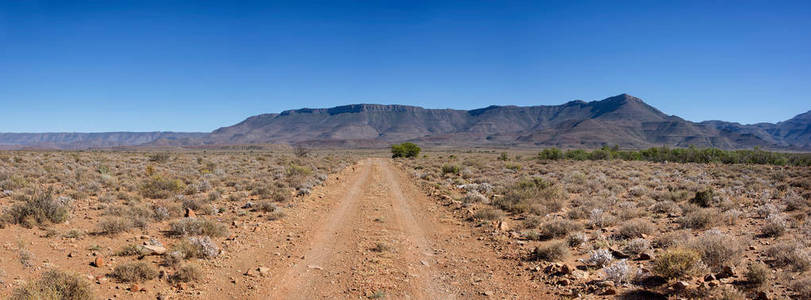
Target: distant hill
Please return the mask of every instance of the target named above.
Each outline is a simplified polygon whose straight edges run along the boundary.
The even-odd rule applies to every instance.
[[[695,146],[729,149],[749,149],[755,146],[781,150],[811,150],[811,111],[799,115],[789,120],[774,124],[764,123],[749,125],[720,121],[691,122],[675,116],[665,114],[636,97],[623,94],[601,100],[588,102],[578,100],[555,106],[492,106],[474,110],[432,109],[400,105],[357,104],[321,109],[307,108],[253,116],[235,125],[221,128],[209,133],[108,133],[86,134],[0,134],[0,145],[36,146],[43,145],[61,148],[66,144],[69,148],[147,145],[156,146],[225,145],[279,143],[353,147],[364,146],[385,146],[395,142],[410,141],[428,145],[471,146],[475,145],[550,146],[565,148],[592,148],[604,145],[618,145],[624,148],[642,148],[665,145],[677,147]]]

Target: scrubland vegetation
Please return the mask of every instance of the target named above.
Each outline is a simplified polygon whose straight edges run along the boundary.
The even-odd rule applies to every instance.
[[[811,174],[809,154],[774,153],[763,151],[724,151],[713,149],[678,149],[656,148],[639,151],[626,151],[606,147],[594,151],[546,149],[536,152],[457,151],[429,152],[422,158],[397,160],[427,191],[453,210],[507,258],[513,259],[535,280],[546,283],[558,298],[596,297],[635,299],[781,299],[808,299],[811,262]]]
[[[82,152],[16,151],[0,152],[0,237],[2,241],[0,268],[0,298],[21,299],[88,299],[120,297],[130,298],[149,287],[149,295],[193,297],[193,290],[186,285],[211,281],[211,271],[234,238],[231,231],[246,222],[275,222],[285,216],[285,211],[295,206],[295,202],[326,180],[328,175],[352,164],[355,158],[318,151],[301,155],[289,150],[274,152],[213,151],[138,152]]]

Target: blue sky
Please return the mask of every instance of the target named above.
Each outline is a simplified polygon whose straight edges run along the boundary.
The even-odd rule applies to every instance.
[[[303,107],[328,107],[352,103],[410,104],[434,108],[472,109],[494,104],[536,105],[559,104],[575,99],[596,100],[623,93],[634,95],[665,112],[695,121],[717,119],[747,123],[781,121],[811,108],[811,1],[399,1],[288,1],[15,1],[0,1],[0,132],[93,131],[208,131],[238,122],[251,115]]]

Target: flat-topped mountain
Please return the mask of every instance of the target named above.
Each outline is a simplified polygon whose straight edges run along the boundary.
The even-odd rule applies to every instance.
[[[664,145],[678,147],[694,146],[730,149],[743,149],[758,146],[770,149],[801,150],[811,149],[811,111],[776,124],[764,123],[749,125],[719,121],[691,122],[675,116],[665,114],[636,97],[623,94],[601,100],[589,102],[578,100],[559,105],[543,106],[493,106],[473,110],[431,109],[401,105],[356,104],[327,108],[312,109],[307,108],[253,116],[235,125],[220,128],[210,133],[108,133],[84,134],[0,134],[0,145],[12,145],[32,147],[43,145],[59,148],[67,146],[71,148],[147,145],[219,145],[273,143],[348,146],[384,146],[395,142],[410,141],[431,145],[471,146],[476,145],[551,146],[567,148],[589,148],[615,144],[625,148],[641,148]]]

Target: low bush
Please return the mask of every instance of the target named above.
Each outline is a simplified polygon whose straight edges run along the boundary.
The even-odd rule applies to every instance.
[[[545,180],[536,177],[534,178],[521,180],[503,189],[503,196],[494,200],[493,203],[500,208],[510,212],[519,213],[531,212],[537,215],[542,215],[546,213],[559,211],[566,204],[566,198],[561,188]]]
[[[695,274],[700,268],[701,256],[697,251],[686,248],[672,248],[659,255],[653,262],[652,269],[653,273],[666,278],[680,278]]]
[[[70,212],[69,208],[72,202],[70,198],[62,197],[54,198],[52,189],[44,192],[36,193],[28,198],[22,203],[16,204],[6,211],[6,215],[5,219],[12,223],[22,225],[26,227],[31,227],[38,224],[42,224],[46,222],[57,223],[64,223],[69,217]]]
[[[114,235],[125,232],[129,231],[133,227],[133,223],[128,219],[121,217],[106,217],[97,223],[97,233],[105,235]]]
[[[531,260],[558,261],[563,259],[569,255],[569,250],[567,246],[564,242],[560,241],[550,242],[540,246],[536,247],[532,252],[530,256]]]
[[[576,222],[564,219],[560,220],[556,220],[545,223],[540,226],[540,237],[543,239],[549,239],[563,237],[572,232],[582,230],[582,225]]]
[[[762,235],[768,237],[775,237],[782,236],[787,230],[787,223],[785,218],[779,214],[774,214],[767,217],[766,222],[761,230]]]
[[[708,266],[714,271],[720,271],[723,266],[732,266],[740,256],[744,250],[744,246],[740,240],[734,237],[726,235],[717,230],[708,230],[689,242],[689,246],[700,254],[702,262]]]
[[[202,237],[191,237],[175,245],[174,250],[179,252],[184,259],[197,258],[212,258],[218,256],[220,252],[219,248],[209,237],[206,236]]]
[[[172,180],[158,175],[154,175],[140,184],[139,188],[142,195],[144,197],[156,199],[165,199],[181,192],[184,188],[184,183],[177,179]]]
[[[84,280],[79,276],[55,270],[50,270],[43,273],[41,277],[36,281],[28,283],[15,289],[9,299],[14,300],[54,299],[87,300],[95,298],[90,284]]]
[[[771,273],[770,269],[764,264],[760,262],[756,262],[749,264],[745,274],[744,273],[747,283],[757,288],[763,287],[768,283],[769,277]]]
[[[158,271],[145,262],[134,262],[132,263],[128,263],[116,266],[109,276],[116,279],[120,282],[141,282],[153,279],[158,276]]]
[[[627,222],[620,227],[618,232],[618,236],[624,239],[636,238],[640,238],[653,232],[654,228],[653,224],[646,220],[642,219],[635,219]]]
[[[699,206],[705,208],[713,206],[714,202],[714,190],[711,188],[706,188],[706,189],[696,192],[695,196],[690,200],[690,202]]]
[[[169,277],[169,281],[174,282],[193,282],[201,280],[203,277],[203,273],[200,267],[196,265],[192,264],[189,264],[179,267],[176,272]]]
[[[484,208],[475,212],[474,216],[472,216],[476,219],[481,220],[498,220],[504,217],[504,212],[499,209],[489,208]]]
[[[201,218],[186,218],[170,223],[170,227],[169,234],[175,236],[188,236],[188,235],[217,237],[224,236],[228,233],[227,227],[224,225],[216,222]]]
[[[719,214],[716,209],[706,208],[699,208],[694,210],[686,212],[684,216],[680,218],[679,222],[683,228],[697,229],[706,229],[712,227],[716,222],[719,218]]]
[[[407,142],[405,143],[397,144],[391,146],[392,158],[404,157],[405,158],[414,158],[418,156],[421,150],[417,145],[412,143]]]
[[[766,249],[765,253],[773,260],[775,265],[780,267],[784,266],[788,266],[797,271],[804,271],[811,267],[811,256],[800,244],[794,243],[782,243],[770,247]]]

